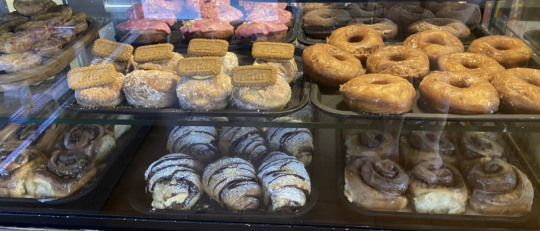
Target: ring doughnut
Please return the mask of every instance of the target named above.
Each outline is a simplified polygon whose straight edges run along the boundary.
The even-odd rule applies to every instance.
[[[302,25],[303,29],[307,35],[314,38],[325,39],[336,29],[347,25],[352,18],[348,12],[344,10],[340,9],[322,9],[311,11],[303,16],[302,21],[303,19]]]
[[[398,27],[399,32],[403,32],[406,31],[410,24],[423,19],[431,18],[435,18],[435,16],[432,12],[428,10],[415,5],[412,5],[403,3],[399,3],[394,6],[388,11],[387,18],[396,23]]]
[[[377,31],[367,26],[357,25],[353,25],[340,28],[334,31],[327,40],[327,43],[333,45],[346,51],[350,53],[360,60],[364,61],[376,50],[385,46],[381,36]]]
[[[499,73],[505,70],[497,61],[487,56],[481,54],[471,53],[456,53],[448,55],[442,56],[438,61],[439,71],[463,71],[476,76],[481,76],[490,82],[493,80],[495,74]]]
[[[472,76],[465,72],[440,72],[436,71],[428,75],[424,79],[420,84],[419,89],[420,96],[419,103],[427,110],[431,112],[440,113],[467,114],[484,114],[493,113],[498,110],[499,104],[499,99],[496,89],[486,80],[476,76]]]
[[[463,4],[448,4],[434,14],[439,18],[453,18],[459,20],[468,26],[471,30],[477,28],[481,20],[481,13],[479,5],[468,3]]]
[[[399,114],[407,112],[411,110],[416,94],[414,87],[406,80],[400,77],[386,74],[369,74],[355,78],[340,86],[340,91],[343,96],[345,104],[355,110],[378,114]]]
[[[507,69],[519,67],[526,67],[532,55],[532,49],[519,39],[506,36],[495,35],[497,36],[488,36],[477,39],[473,41],[469,47],[468,52],[474,53],[478,53],[483,54],[490,57],[494,59]]]
[[[430,68],[429,60],[426,54],[421,50],[405,46],[387,46],[389,47],[382,48],[374,52],[367,60],[366,69],[371,73],[377,73],[388,74],[398,76],[406,79],[413,84],[418,84],[429,72],[429,66]]]
[[[352,55],[334,46],[327,44],[316,44],[305,49],[302,54],[302,57],[304,65],[304,71],[309,77],[318,82],[328,86],[338,86],[358,76],[365,74],[365,70],[359,60]]]
[[[385,9],[381,5],[369,3],[350,3],[346,8],[350,15],[354,18],[373,18],[371,17],[379,18],[384,17],[385,13]]]
[[[460,4],[456,2],[439,2],[429,1],[424,3],[424,8],[425,8],[431,11],[435,14],[440,10],[447,6],[447,5],[451,5]]]
[[[464,52],[464,47],[460,40],[449,32],[441,30],[429,30],[414,34],[410,36],[404,41],[404,45],[409,47],[418,48],[424,51],[427,55],[430,60],[431,68],[436,69],[437,67],[437,60],[444,55],[455,53],[459,53]]]
[[[531,114],[532,113],[536,114],[540,113],[540,95],[537,93],[540,92],[540,71],[535,69],[523,68],[517,68],[513,69],[507,70],[496,75],[492,83],[499,94],[501,102],[501,110],[507,112]]]
[[[309,12],[316,10],[325,9],[345,9],[345,5],[341,3],[308,3],[304,6],[303,11],[303,13],[306,14]]]
[[[458,20],[449,18],[433,18],[429,19],[426,19],[418,21],[412,24],[408,28],[408,33],[413,34],[424,31],[436,29],[437,30],[443,30],[449,32],[455,36],[461,39],[466,38],[470,36],[470,30],[465,24]]]
[[[348,25],[363,25],[371,28],[375,30],[380,34],[383,39],[388,41],[392,39],[396,36],[398,32],[398,28],[396,24],[390,20],[385,18],[357,18],[350,21],[349,21]]]

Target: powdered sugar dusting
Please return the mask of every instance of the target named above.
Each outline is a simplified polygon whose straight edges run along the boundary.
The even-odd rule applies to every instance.
[[[129,104],[138,107],[145,107],[154,108],[170,106],[176,102],[174,91],[177,84],[180,79],[180,77],[169,72],[153,70],[135,70],[127,75],[123,88],[126,98]]]

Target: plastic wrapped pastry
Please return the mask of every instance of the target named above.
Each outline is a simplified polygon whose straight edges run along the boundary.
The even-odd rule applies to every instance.
[[[201,174],[204,168],[200,162],[188,155],[180,153],[172,153],[164,156],[150,165],[145,173],[145,180],[147,183],[146,191],[152,194],[152,207],[156,209],[164,209],[187,210],[191,208],[199,199],[203,193],[201,185]]]
[[[266,129],[265,134],[266,139],[269,145],[269,151],[281,151],[289,155],[297,158],[304,166],[308,166],[311,162],[313,154],[314,147],[313,142],[313,136],[310,130],[306,128],[291,128],[271,127]],[[290,122],[299,122],[301,121],[295,120],[287,120]]]
[[[399,157],[399,154],[396,141],[390,133],[384,131],[372,130],[367,130],[352,134],[346,139],[345,144],[347,148],[347,160],[350,161],[356,158],[371,157],[375,157],[383,159],[390,159],[397,162]]]
[[[232,210],[242,211],[243,210],[250,210],[258,208],[260,203],[260,199],[262,195],[262,190],[257,179],[256,172],[253,166],[248,162],[239,158],[230,158],[226,157],[212,163],[205,168],[203,176],[203,188],[205,192],[222,206]]]
[[[269,211],[278,212],[292,212],[304,206],[308,197],[311,192],[311,185],[310,178],[303,164],[297,159],[281,152],[270,152],[258,169],[258,177],[262,184],[264,193],[264,203],[269,206]]]
[[[256,166],[261,162],[268,153],[263,136],[262,132],[256,128],[250,127],[227,127],[222,130],[220,134],[219,143],[219,149],[223,156],[239,157],[245,160],[249,161]]]
[[[173,129],[169,136],[167,143],[167,150],[172,153],[183,153],[189,155],[203,163],[208,163],[218,158],[219,157],[218,142],[219,131],[215,127],[207,126],[178,126]]]
[[[26,193],[25,183],[28,175],[36,168],[46,163],[47,159],[38,149],[28,148],[19,153],[6,167],[0,174],[0,197],[24,197]],[[5,162],[12,153],[14,147],[10,150],[0,150],[0,161]]]
[[[446,163],[456,166],[457,164],[457,159],[454,145],[440,132],[428,131],[413,131],[410,135],[400,137],[400,150],[403,155],[406,169],[411,169],[421,162],[435,159],[440,157]]]

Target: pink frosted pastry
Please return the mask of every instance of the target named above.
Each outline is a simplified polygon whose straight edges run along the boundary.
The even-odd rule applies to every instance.
[[[156,5],[152,5],[139,3],[132,6],[126,11],[126,17],[130,20],[146,19],[150,19],[164,22],[171,26],[176,23],[176,18],[174,14],[169,10]]]
[[[183,8],[184,2],[183,0],[144,0],[143,3],[151,4],[152,5],[156,5],[169,10],[174,14],[176,14],[176,15],[181,13]]]
[[[281,23],[277,21],[272,22],[250,21],[252,22],[246,22],[238,27],[235,33],[238,38],[245,40],[249,40],[257,42],[285,42],[287,34],[288,27]]]
[[[128,36],[134,36],[129,33],[137,32],[138,37],[131,43],[140,44],[148,44],[163,43],[167,42],[167,37],[171,32],[171,30],[167,24],[161,21],[155,21],[144,19],[137,20],[129,20],[121,23],[116,26],[117,32],[117,36],[121,38]]]
[[[201,13],[201,18],[206,19],[217,19],[229,22],[232,26],[236,27],[242,23],[244,15],[241,11],[231,6],[229,6],[226,8],[222,9],[218,7],[214,4],[208,4],[208,3],[203,5]]]
[[[226,9],[230,6],[230,0],[188,0],[185,5],[185,9],[193,13],[200,13],[203,5],[209,4],[217,7],[221,10],[225,10]]]
[[[286,25],[287,27],[291,27],[291,24],[292,14],[288,11],[282,9],[270,8],[260,8],[262,9],[258,9],[254,10],[247,16],[246,21],[278,21],[282,24]]]
[[[184,25],[180,29],[186,43],[187,42],[194,38],[199,38],[216,39],[229,40],[234,33],[234,28],[229,22],[221,20],[215,19],[197,19],[184,22]]]
[[[258,8],[273,8],[284,9],[287,7],[287,3],[279,3],[261,2],[257,2],[245,1],[244,4],[244,9],[248,12]]]

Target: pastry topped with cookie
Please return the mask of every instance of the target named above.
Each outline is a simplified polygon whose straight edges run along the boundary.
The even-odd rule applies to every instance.
[[[114,42],[104,39],[99,39],[94,42],[92,53],[95,57],[91,60],[91,65],[112,64],[117,72],[125,74],[129,73],[133,68],[135,64],[133,56],[133,47],[128,44]]]
[[[283,77],[289,84],[297,77],[298,73],[298,68],[296,63],[294,59],[294,45],[286,43],[259,42],[258,42],[255,42],[252,49],[252,56],[256,59],[253,65],[257,65],[266,64],[277,67],[278,72],[278,76]]]
[[[135,51],[134,56],[134,60],[137,64],[137,69],[144,70],[157,70],[170,72],[176,74],[177,67],[180,60],[184,58],[181,54],[172,51],[174,48],[172,44],[165,44],[160,44],[144,46],[138,47]]]
[[[114,66],[111,64],[104,64],[102,65],[98,65],[74,69],[68,72],[68,84],[71,89],[75,90],[75,97],[78,104],[87,107],[114,107],[120,104],[124,100],[124,96],[121,90],[125,79],[125,76],[121,73],[116,72]]]
[[[238,66],[238,59],[235,53],[228,52],[229,43],[225,40],[203,39],[193,39],[189,42],[188,49],[188,55],[195,57],[199,57],[212,56],[221,57],[222,62],[221,69],[226,75],[231,76],[232,74],[232,69]]]

